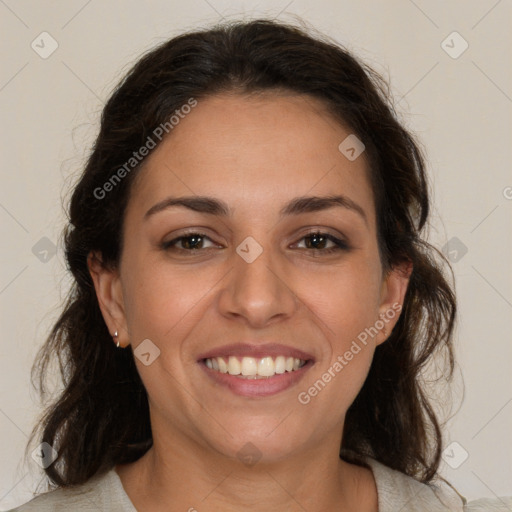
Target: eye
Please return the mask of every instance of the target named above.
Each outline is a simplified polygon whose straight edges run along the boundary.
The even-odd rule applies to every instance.
[[[349,245],[344,241],[328,233],[318,231],[312,232],[301,238],[300,242],[296,243],[295,247],[306,250],[310,253],[323,255],[345,250],[346,252],[350,249]],[[191,232],[161,244],[163,250],[171,251],[194,253],[194,252],[219,246],[212,241],[206,234],[197,232]]]
[[[174,249],[180,251],[186,251],[191,252],[197,250],[213,247],[217,247],[208,236],[202,233],[190,233],[185,235],[178,237],[172,240],[163,242],[161,247],[165,250],[170,250]],[[210,246],[205,246],[206,241],[210,242]]]
[[[295,245],[299,248],[311,249],[315,252],[320,252],[323,254],[328,254],[343,250],[348,251],[349,247],[346,242],[330,234],[317,231],[310,233],[303,237],[300,242]],[[303,241],[305,241],[303,247],[299,247]]]

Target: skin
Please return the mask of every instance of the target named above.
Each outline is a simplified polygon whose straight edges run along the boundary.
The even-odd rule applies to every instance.
[[[242,509],[250,511],[348,510],[377,511],[377,491],[371,470],[342,461],[338,456],[345,414],[364,383],[376,346],[384,341],[398,319],[397,313],[306,406],[296,399],[326,372],[364,329],[374,325],[384,312],[403,302],[411,269],[397,268],[384,274],[377,244],[375,208],[364,155],[350,162],[337,147],[351,132],[328,115],[320,101],[304,96],[267,93],[256,96],[222,94],[202,100],[149,156],[133,185],[124,223],[124,244],[120,264],[115,270],[102,267],[100,254],[90,255],[89,264],[103,315],[111,333],[118,331],[120,345],[135,348],[147,338],[162,352],[148,367],[136,359],[138,370],[148,392],[154,447],[135,463],[115,467],[127,493],[138,510],[162,510],[233,511]],[[277,342],[313,354],[315,362],[299,383],[274,396],[253,398],[239,396],[212,381],[198,365],[198,355],[212,348],[251,340],[256,343]],[[345,195],[362,208],[365,218],[352,209],[340,207],[279,217],[281,207],[296,196]],[[146,212],[166,197],[209,196],[226,202],[232,215],[222,217],[173,206],[145,218]],[[351,248],[329,254],[321,253],[335,244],[308,245],[310,228],[345,240]],[[183,236],[189,227],[207,235],[194,254],[179,244],[163,249],[161,243]],[[264,249],[256,260],[249,264],[234,250],[249,235]],[[250,441],[262,457],[255,465],[245,465],[236,453]]]

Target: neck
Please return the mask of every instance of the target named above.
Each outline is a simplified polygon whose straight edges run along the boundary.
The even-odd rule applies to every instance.
[[[312,512],[330,510],[347,511],[352,510],[377,511],[377,498],[374,479],[370,470],[347,463],[338,457],[336,446],[316,447],[310,450],[304,450],[283,460],[267,462],[259,461],[253,465],[248,465],[198,445],[189,439],[182,442],[167,443],[155,436],[153,447],[140,459],[130,465],[118,466],[117,470],[126,492],[137,509],[146,511],[167,510],[198,512],[223,510],[227,512],[243,510],[251,512],[264,510],[269,512],[287,510]]]

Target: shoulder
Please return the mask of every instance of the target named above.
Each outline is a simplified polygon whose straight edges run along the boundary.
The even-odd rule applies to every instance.
[[[485,498],[472,501],[466,505],[463,512],[508,512],[512,511],[512,496],[507,497]]]
[[[405,474],[390,468],[371,458],[366,458],[365,462],[369,465],[373,472],[377,487],[380,512],[390,512],[403,509],[409,512],[418,512],[428,510],[432,512],[464,512],[465,499],[452,488],[446,484],[425,484]]]
[[[94,477],[84,484],[75,487],[65,488],[59,488],[37,496],[27,503],[8,512],[62,512],[66,511],[81,512],[102,510],[112,512],[136,512],[128,497],[122,487],[121,481],[113,469],[108,472]]]
[[[425,484],[409,476],[385,466],[374,459],[365,457],[364,461],[373,472],[377,487],[379,506],[379,512],[393,512],[400,510],[411,512],[422,512],[427,510],[431,512],[508,512],[512,511],[512,498],[481,499],[468,503],[466,499],[461,495],[450,485],[442,480],[436,483]]]

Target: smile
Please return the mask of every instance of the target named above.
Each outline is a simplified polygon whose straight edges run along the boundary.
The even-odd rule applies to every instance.
[[[209,369],[233,376],[239,376],[239,378],[256,379],[260,379],[272,377],[287,372],[293,372],[298,370],[306,364],[306,360],[297,358],[280,355],[276,357],[268,356],[259,358],[251,357],[246,357],[238,358],[235,356],[205,358],[204,363]]]
[[[297,385],[307,372],[315,363],[315,358],[312,354],[291,346],[270,342],[264,343],[260,340],[259,342],[249,341],[218,346],[198,355],[196,360],[209,382],[215,385],[214,390],[226,389],[237,395],[254,399],[268,397],[279,394],[292,387]]]

